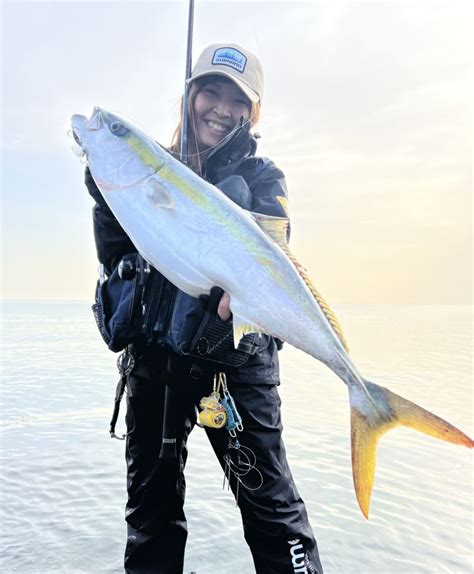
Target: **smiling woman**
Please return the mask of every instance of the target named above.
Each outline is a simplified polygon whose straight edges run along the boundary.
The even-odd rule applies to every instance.
[[[242,60],[238,55],[240,52],[231,46],[222,49],[219,45],[212,45],[204,50],[195,67],[190,80],[188,102],[188,146],[186,163],[198,173],[203,175],[203,164],[209,154],[215,152],[220,145],[225,145],[240,121],[243,126],[253,127],[259,121],[263,87],[263,71],[257,58],[249,52]],[[171,148],[176,154],[180,151],[183,117],[183,99],[181,105],[181,119],[174,133]],[[254,90],[237,75],[240,74],[253,84]],[[211,60],[212,69],[207,64]]]
[[[177,161],[166,157],[165,164],[174,162],[192,183],[197,205],[185,200],[182,226],[165,235],[166,224],[159,225],[160,233],[150,235],[153,247],[170,254],[170,265],[164,267],[137,241],[132,242],[115,217],[128,216],[141,203],[138,194],[132,204],[118,206],[109,199],[113,214],[96,185],[107,195],[98,164],[91,151],[85,181],[97,204],[94,210],[95,237],[100,261],[108,278],[99,285],[96,308],[99,328],[110,349],[117,351],[124,349],[121,392],[127,386],[127,510],[128,536],[124,563],[127,573],[182,573],[187,530],[184,510],[186,447],[188,437],[197,420],[196,411],[198,405],[203,409],[198,416],[240,507],[247,542],[258,574],[285,574],[298,571],[322,574],[317,545],[304,504],[293,481],[283,445],[279,395],[276,388],[280,381],[278,357],[279,341],[255,328],[245,330],[238,314],[238,288],[227,281],[238,263],[229,260],[229,235],[219,236],[214,219],[195,219],[209,186]],[[237,45],[210,45],[199,58],[191,74],[188,105],[182,112],[188,119],[188,167],[221,190],[210,189],[225,206],[225,228],[231,226],[234,210],[237,221],[247,221],[248,216],[228,200],[261,218],[269,216],[282,222],[282,242],[287,236],[287,196],[284,175],[271,160],[255,156],[257,141],[249,130],[258,120],[263,89],[263,72],[259,61],[252,53]],[[180,202],[166,201],[165,179],[151,173],[139,220],[141,229],[154,227],[144,223],[151,214],[153,222],[177,221]],[[117,119],[100,112],[104,137],[114,140],[113,151],[102,163],[108,168],[119,163],[109,176],[119,189],[122,167],[129,178],[134,164],[122,143],[133,144],[133,133],[120,138],[121,128]],[[177,465],[169,470],[158,447],[162,443],[176,445]],[[141,334],[128,328],[127,318],[122,314],[117,322],[112,321],[124,307],[144,325]],[[124,271],[131,263],[136,262],[134,269],[138,284],[127,291]],[[239,275],[239,285],[244,284],[252,301],[259,298],[252,281]],[[76,118],[79,139],[87,149],[84,120]],[[176,132],[171,151],[177,154],[180,147],[181,124]],[[197,233],[190,237],[182,228],[198,220]],[[139,245],[148,261],[148,268],[137,257],[133,245]],[[173,410],[165,399],[165,388],[173,388]],[[167,420],[175,420],[174,435],[168,434]],[[198,263],[211,263],[210,273],[203,273]],[[194,269],[200,277],[184,283]],[[142,146],[135,146],[136,157],[142,156]],[[109,318],[112,299],[117,311]],[[158,145],[158,155],[168,154]],[[113,294],[111,285],[120,286]],[[131,303],[124,293],[131,293]],[[271,303],[270,312],[278,306]]]

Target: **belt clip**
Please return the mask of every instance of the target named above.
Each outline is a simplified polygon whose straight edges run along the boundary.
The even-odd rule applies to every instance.
[[[204,372],[202,368],[199,364],[195,363],[192,363],[189,373],[191,377],[192,378],[197,380],[201,378]]]
[[[115,428],[119,415],[120,403],[124,394],[128,376],[132,371],[135,365],[135,358],[132,352],[127,347],[119,356],[117,359],[117,366],[120,376],[116,389],[113,414],[111,419],[109,433],[111,438],[115,438],[119,440],[124,440],[128,434],[123,434],[120,438],[115,432]]]
[[[128,376],[132,371],[135,365],[135,358],[132,352],[127,348],[117,357],[117,367],[119,372],[121,376]]]

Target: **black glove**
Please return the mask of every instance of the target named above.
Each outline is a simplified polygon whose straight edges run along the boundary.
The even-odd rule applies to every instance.
[[[85,184],[87,188],[89,193],[96,202],[108,215],[112,215],[112,213],[96,184],[91,173],[90,169],[88,165],[86,165],[85,172]]]
[[[199,300],[202,306],[210,316],[219,316],[217,314],[219,303],[224,293],[223,289],[217,286],[211,288],[209,295],[200,295]]]

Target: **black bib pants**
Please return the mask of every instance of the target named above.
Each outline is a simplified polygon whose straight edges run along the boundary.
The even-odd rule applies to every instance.
[[[199,379],[190,377],[188,363],[181,359],[171,372],[165,367],[167,360],[150,350],[137,358],[135,367],[129,376],[127,386],[127,430],[126,451],[128,500],[126,510],[128,536],[125,554],[125,571],[131,574],[182,574],[187,533],[186,519],[184,514],[185,484],[184,471],[187,455],[186,441],[196,421],[195,407],[203,396],[209,395],[212,390],[212,373],[203,374]],[[281,434],[280,399],[275,385],[239,383],[228,387],[243,421],[244,431],[237,434],[239,442],[252,449],[256,456],[256,465],[263,477],[263,484],[256,490],[249,490],[241,486],[238,491],[238,503],[242,517],[245,538],[251,551],[257,574],[322,573],[316,542],[309,522],[304,504],[295,486],[287,461]],[[171,384],[176,399],[174,412],[176,429],[178,462],[158,460],[162,437],[165,383]],[[223,458],[227,451],[229,433],[224,429],[206,429],[207,435],[221,466],[225,466]],[[236,478],[231,476],[231,488],[236,495]],[[249,473],[249,481],[260,481],[256,474],[252,479]]]

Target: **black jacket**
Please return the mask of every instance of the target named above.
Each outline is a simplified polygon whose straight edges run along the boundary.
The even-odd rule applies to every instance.
[[[281,217],[287,217],[284,207],[285,202],[276,198],[287,198],[286,184],[283,173],[268,159],[255,157],[256,139],[244,128],[239,128],[228,141],[223,142],[208,157],[203,169],[203,177],[212,184],[216,185],[231,199],[245,209],[263,214]],[[136,249],[107,205],[96,185],[88,168],[86,168],[85,182],[89,192],[96,202],[93,211],[94,234],[98,258],[109,277],[126,254],[136,253]],[[243,366],[226,369],[229,382],[237,382],[279,384],[279,375],[277,345],[273,338],[265,335],[257,335],[252,354]],[[179,316],[180,309],[163,309],[163,306],[180,305],[179,301],[186,299],[189,308],[189,296],[176,298],[175,293],[169,293],[162,301],[158,314],[162,317],[169,317],[171,311]],[[148,291],[145,296],[151,300],[154,294]],[[173,292],[178,290],[168,282]],[[141,302],[147,304],[147,300]]]

